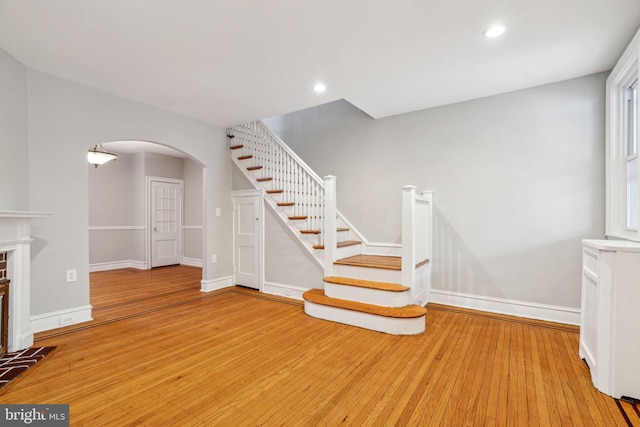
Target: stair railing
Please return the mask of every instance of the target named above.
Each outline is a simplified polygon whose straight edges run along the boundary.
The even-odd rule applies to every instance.
[[[242,154],[252,156],[252,164],[263,167],[258,171],[263,178],[271,178],[271,188],[275,190],[282,190],[281,202],[292,202],[293,216],[307,218],[303,229],[319,231],[319,244],[323,244],[324,240],[323,225],[323,210],[325,194],[324,181],[305,163],[276,135],[265,125],[260,120],[232,127],[228,130],[234,137],[233,144],[243,146]]]
[[[412,288],[412,295],[414,302],[423,305],[429,301],[431,285],[430,281],[431,273],[432,240],[433,218],[433,192],[426,191],[416,195],[416,187],[410,185],[403,187],[402,230],[402,266],[401,276],[402,284]]]

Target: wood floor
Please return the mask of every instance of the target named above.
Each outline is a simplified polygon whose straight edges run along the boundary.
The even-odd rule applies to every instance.
[[[389,425],[412,426],[512,425],[517,426],[622,426],[627,425],[614,400],[598,392],[591,384],[588,367],[579,359],[577,328],[432,305],[428,307],[426,333],[416,336],[393,336],[316,319],[305,315],[300,302],[270,297],[237,287],[206,294],[200,293],[198,269],[180,268],[135,273],[128,270],[92,274],[92,299],[97,320],[82,328],[38,335],[36,345],[58,345],[57,350],[20,379],[0,392],[0,403],[69,403],[73,426],[282,426]],[[137,314],[132,306],[141,305]],[[120,320],[114,312],[122,311]]]

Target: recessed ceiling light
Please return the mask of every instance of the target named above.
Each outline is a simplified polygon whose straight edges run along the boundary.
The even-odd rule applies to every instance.
[[[326,91],[326,85],[323,83],[319,82],[314,85],[313,90],[317,93],[322,93]]]
[[[499,24],[496,24],[487,29],[484,33],[484,36],[488,38],[495,38],[501,36],[505,31],[506,30],[504,26]]]

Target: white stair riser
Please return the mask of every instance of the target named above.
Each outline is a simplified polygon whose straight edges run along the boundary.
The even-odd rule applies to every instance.
[[[334,264],[334,271],[333,275],[337,276],[353,278],[364,280],[366,280],[401,284],[401,272],[397,270],[393,270],[374,268],[351,266],[336,264]]]
[[[256,188],[261,188],[265,190],[270,190],[272,189],[272,185],[271,181],[267,181],[259,182],[255,181],[255,184]]]
[[[338,231],[336,234],[338,243],[340,241],[352,240],[356,240],[350,238],[350,234],[348,230],[344,231]]]
[[[306,234],[300,233],[300,237],[303,241],[308,243],[312,245],[317,245],[321,244],[320,242],[319,235],[315,234]]]
[[[285,201],[283,200],[282,199],[282,193],[274,193],[272,194],[268,194],[265,196],[269,198],[273,201],[274,205],[279,202]]]
[[[378,306],[393,307],[403,307],[411,304],[411,300],[410,291],[396,292],[352,286],[324,282],[324,294],[329,297],[352,301],[361,302]]]
[[[279,202],[275,202],[276,209],[277,209],[280,214],[286,217],[292,216],[294,211],[293,207],[289,206],[278,206],[277,203]]]
[[[300,238],[301,233],[299,231],[307,228],[307,224],[306,220],[289,220],[287,217],[287,223],[292,229],[297,230],[297,233]]]
[[[375,331],[396,335],[411,335],[423,333],[425,329],[425,316],[414,318],[393,318],[328,306],[312,303],[305,300],[304,305],[305,313],[313,317],[326,320],[359,327]]]
[[[358,245],[344,246],[346,247],[337,248],[336,255],[337,253],[337,259],[341,259],[358,255],[360,254],[362,249],[362,245],[360,244],[356,244]],[[378,280],[381,281],[383,280]]]
[[[259,169],[257,170],[250,170],[252,171],[247,170],[248,174],[254,178],[255,179],[264,177],[263,176],[263,171]],[[245,167],[246,169],[246,166]]]

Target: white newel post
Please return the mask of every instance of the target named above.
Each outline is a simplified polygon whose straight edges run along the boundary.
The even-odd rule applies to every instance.
[[[336,190],[336,177],[330,175],[324,177],[325,197],[324,205],[323,226],[324,262],[324,277],[332,276],[334,269],[334,262],[336,259],[337,224],[336,219],[337,213]]]
[[[401,280],[403,286],[413,287],[415,280],[415,267],[416,263],[415,246],[415,231],[416,227],[415,208],[415,203],[416,187],[411,185],[402,187],[403,192],[402,203],[402,251]]]

